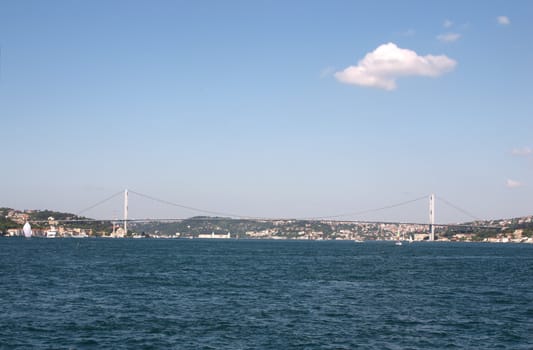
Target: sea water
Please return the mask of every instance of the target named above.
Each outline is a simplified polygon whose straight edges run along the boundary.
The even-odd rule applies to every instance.
[[[0,238],[0,348],[109,349],[168,349],[443,349],[533,349],[533,245],[456,243],[417,243],[395,246],[393,242],[365,243],[322,241],[111,239],[36,239]]]

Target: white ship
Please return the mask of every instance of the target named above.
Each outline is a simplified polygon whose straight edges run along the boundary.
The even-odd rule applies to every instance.
[[[47,231],[46,232],[46,238],[56,238],[57,234],[57,228],[56,230],[55,226],[51,225],[49,230]]]

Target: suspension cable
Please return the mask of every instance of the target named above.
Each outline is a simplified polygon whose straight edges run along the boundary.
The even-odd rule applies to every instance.
[[[144,198],[148,199],[164,204],[185,209],[212,215],[223,216],[233,217],[241,219],[262,219],[260,218],[256,218],[248,216],[243,216],[230,213],[214,211],[197,208],[176,203],[161,199],[151,196],[139,193],[130,189],[129,192]]]
[[[378,208],[371,209],[350,214],[354,216],[364,214],[390,209],[397,207],[399,207],[405,205],[422,200],[423,199],[427,198],[426,194],[425,196],[420,197],[413,199],[390,205]]]
[[[356,216],[380,211],[397,207],[412,203],[427,198],[427,195],[421,197],[402,202],[389,205],[377,208],[362,211],[356,212],[339,214],[335,215],[325,216],[321,216],[308,218],[308,220],[329,219],[330,219],[349,216]]]
[[[440,196],[435,197],[440,200],[449,206],[466,215],[475,220],[483,220],[479,218],[465,210],[451,203],[442,197]]]
[[[190,210],[207,214],[227,216],[242,219],[270,220],[273,218],[260,217],[244,216],[231,213],[221,212],[197,208],[176,203],[151,196],[144,194],[131,190],[129,192],[142,197],[164,204],[172,206]],[[425,199],[427,195],[406,201],[368,210],[356,212],[339,214],[335,215],[323,216],[304,218],[290,218],[296,220],[310,220],[329,219],[350,216],[355,216],[375,212],[393,208],[401,206]]]
[[[77,213],[76,212],[76,216],[80,216],[81,214],[98,206],[110,200],[123,193],[123,191],[120,191],[103,200],[100,201],[93,205],[82,210]]]

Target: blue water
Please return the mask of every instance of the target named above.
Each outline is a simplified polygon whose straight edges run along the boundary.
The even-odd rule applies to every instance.
[[[415,243],[399,247],[389,243],[382,243],[210,240],[28,239],[0,238],[0,348],[129,349],[147,348],[206,349],[466,349],[533,349],[533,245],[453,243]]]

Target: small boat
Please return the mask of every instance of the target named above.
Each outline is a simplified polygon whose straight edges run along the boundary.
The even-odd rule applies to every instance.
[[[400,239],[400,225],[398,225],[397,237],[397,241],[395,243],[396,246],[400,246],[402,245],[402,241]]]
[[[87,238],[88,236],[85,232],[81,232],[77,234],[72,234],[71,237],[74,238]]]

